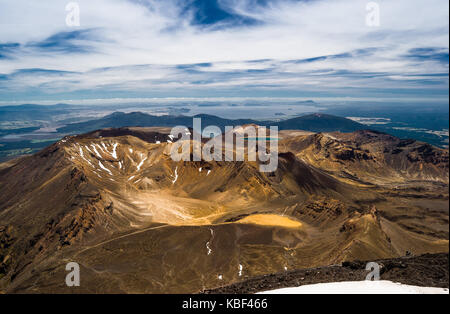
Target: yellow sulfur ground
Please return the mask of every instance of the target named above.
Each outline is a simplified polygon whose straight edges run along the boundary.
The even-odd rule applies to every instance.
[[[238,221],[238,223],[247,224],[253,224],[269,226],[276,226],[290,228],[298,228],[302,227],[302,223],[291,219],[290,218],[272,214],[258,214],[256,215],[252,215],[244,218]]]

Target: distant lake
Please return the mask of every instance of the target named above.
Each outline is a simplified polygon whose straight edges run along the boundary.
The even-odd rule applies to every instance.
[[[320,112],[323,108],[312,106],[292,104],[283,104],[281,105],[273,105],[257,106],[249,105],[229,106],[225,105],[211,106],[189,106],[190,111],[189,115],[208,114],[217,116],[228,119],[252,119],[257,120],[287,119],[290,117],[295,117],[302,114]],[[279,114],[285,114],[282,116]]]

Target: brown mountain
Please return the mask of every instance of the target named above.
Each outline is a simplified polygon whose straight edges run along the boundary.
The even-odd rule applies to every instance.
[[[123,128],[102,130],[79,136],[68,137],[33,156],[23,158],[0,165],[0,290],[8,293],[33,292],[138,293],[170,293],[197,292],[241,281],[253,277],[287,270],[323,266],[356,259],[368,260],[403,256],[407,250],[416,254],[448,251],[448,152],[417,142],[400,140],[384,134],[366,131],[347,134],[336,133],[314,134],[295,131],[282,131],[280,141],[279,168],[273,173],[260,173],[258,162],[173,162],[169,155],[168,128]],[[69,288],[65,286],[65,264],[76,261],[81,267],[81,287]]]
[[[295,153],[297,157],[336,176],[347,179],[355,183],[362,183],[384,185],[404,185],[414,181],[416,185],[420,180],[429,183],[448,185],[449,179],[449,151],[434,147],[428,144],[410,140],[401,140],[390,135],[373,131],[364,130],[351,133],[330,133],[294,136],[288,136],[284,142],[283,149]]]

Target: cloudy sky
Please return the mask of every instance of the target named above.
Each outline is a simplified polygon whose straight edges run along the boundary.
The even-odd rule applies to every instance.
[[[449,0],[379,0],[379,27],[373,18],[376,11],[366,0],[77,0],[80,10],[80,26],[68,25],[66,7],[70,0],[0,0],[0,101],[15,101],[155,97],[326,97],[421,99],[443,100],[448,98],[449,48]]]

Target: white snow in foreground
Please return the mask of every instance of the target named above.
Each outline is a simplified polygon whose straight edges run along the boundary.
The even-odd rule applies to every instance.
[[[363,281],[361,282],[342,282],[308,285],[298,287],[281,289],[263,292],[258,294],[449,294],[449,289],[437,288],[420,287],[405,285],[388,281]]]
[[[238,272],[239,277],[242,277],[243,271],[243,266],[241,263],[239,266],[239,274]]]

